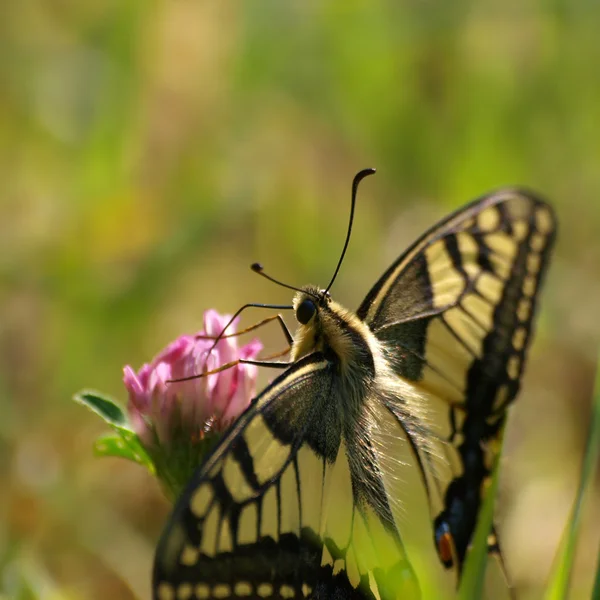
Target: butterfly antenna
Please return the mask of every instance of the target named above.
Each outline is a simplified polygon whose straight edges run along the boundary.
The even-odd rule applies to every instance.
[[[377,171],[373,168],[368,168],[360,171],[355,175],[352,184],[352,192],[350,214],[348,229],[343,249],[336,268],[332,278],[324,293],[328,293],[336,278],[344,258],[350,239],[353,222],[357,191],[359,183],[366,177],[375,173]]]
[[[259,263],[254,263],[250,266],[251,270],[267,279],[268,280],[278,285],[292,290],[306,293],[312,296],[317,300],[319,300],[318,296],[300,288],[289,285],[277,280],[270,276],[266,274],[263,270],[263,266]]]

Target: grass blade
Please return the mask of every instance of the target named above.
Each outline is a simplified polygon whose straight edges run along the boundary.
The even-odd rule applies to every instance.
[[[599,362],[596,375],[590,427],[583,462],[580,483],[578,488],[572,513],[566,527],[556,559],[545,598],[547,600],[566,600],[568,594],[576,547],[577,538],[580,526],[584,498],[587,490],[592,487],[600,456],[600,362]],[[600,598],[600,562],[596,575],[595,589],[592,598]]]

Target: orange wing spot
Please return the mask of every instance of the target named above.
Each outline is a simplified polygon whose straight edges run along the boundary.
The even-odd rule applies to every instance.
[[[454,542],[452,534],[448,531],[446,531],[438,538],[437,543],[437,548],[439,556],[441,560],[446,567],[453,566],[455,553]]]

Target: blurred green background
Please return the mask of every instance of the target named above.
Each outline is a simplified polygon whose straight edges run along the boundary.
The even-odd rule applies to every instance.
[[[522,394],[512,411],[504,462],[499,513],[508,567],[522,598],[539,598],[573,499],[585,439],[600,322],[600,82],[599,3],[583,0],[433,1],[242,2],[183,0],[81,2],[77,0],[27,0],[0,3],[0,433],[1,503],[7,517],[0,522],[0,586],[6,598],[149,598],[152,551],[168,510],[155,481],[140,468],[116,459],[93,459],[91,441],[104,430],[99,420],[69,399],[81,387],[96,387],[123,399],[122,365],[139,366],[180,333],[198,331],[207,307],[230,313],[246,301],[287,302],[290,294],[249,272],[249,263],[260,259],[269,273],[293,284],[327,283],[338,257],[346,227],[351,177],[362,167],[375,166],[379,173],[362,184],[351,247],[332,293],[345,305],[354,309],[379,274],[414,238],[444,214],[486,191],[508,184],[525,184],[550,198],[559,213],[560,233]],[[572,598],[589,598],[600,535],[600,502],[587,502]],[[263,333],[269,348],[281,349],[281,333],[274,327]],[[244,324],[267,315],[257,310]]]

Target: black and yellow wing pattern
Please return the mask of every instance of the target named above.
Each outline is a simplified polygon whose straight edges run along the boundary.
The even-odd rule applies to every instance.
[[[176,504],[157,549],[153,579],[154,597],[158,600],[197,598],[418,598],[420,590],[406,548],[419,543],[425,555],[459,575],[473,531],[508,405],[517,393],[538,292],[555,234],[555,218],[549,206],[526,191],[506,190],[479,199],[435,226],[404,253],[383,275],[353,315],[316,288],[307,287],[295,298],[295,307],[312,302],[315,314],[308,320],[296,310],[299,326],[292,351],[293,365],[262,392],[202,464]],[[416,484],[421,494],[416,500],[405,493]]]
[[[360,426],[360,407],[344,419],[338,409],[345,399],[339,392],[344,389],[334,360],[317,351],[299,360],[293,367],[273,382],[257,399],[231,430],[209,460],[202,466],[178,502],[158,549],[154,572],[155,596],[161,600],[185,598],[350,598],[361,587],[368,598],[392,597],[377,590],[393,589],[399,580],[410,594],[412,575],[381,479],[373,476],[377,460],[372,449],[361,447],[365,435],[355,436],[347,429]],[[396,433],[407,441],[407,434],[399,429]]]
[[[556,233],[556,218],[550,206],[529,192],[509,189],[479,199],[450,216],[424,235],[399,258],[378,281],[356,313],[386,345],[390,361],[399,375],[417,383],[422,392],[426,425],[436,434],[429,442],[441,446],[432,453],[445,459],[423,469],[435,519],[434,530],[439,553],[447,566],[461,566],[476,523],[482,498],[480,490],[489,476],[498,450],[498,440],[508,406],[517,395],[531,333],[537,294],[545,273]],[[431,454],[423,457],[423,462],[432,462]]]

